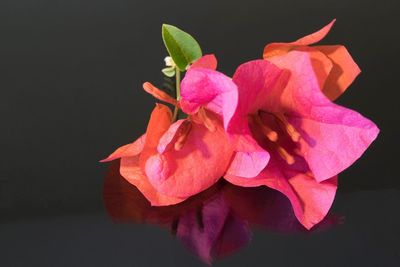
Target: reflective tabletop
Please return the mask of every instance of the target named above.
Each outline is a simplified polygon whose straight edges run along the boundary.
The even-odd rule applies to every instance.
[[[353,266],[400,266],[400,179],[397,171],[400,128],[398,99],[400,99],[397,46],[400,40],[396,25],[400,25],[399,2],[394,0],[374,1],[367,0],[243,1],[191,1],[66,0],[54,1],[2,0],[0,4],[0,74],[1,157],[0,172],[0,266],[208,266]],[[160,86],[165,82],[161,72],[166,54],[162,41],[160,29],[162,22],[176,25],[196,36],[205,53],[214,53],[218,59],[218,70],[231,76],[238,65],[243,62],[261,57],[264,46],[270,42],[295,40],[327,23],[337,17],[337,23],[323,44],[342,44],[347,47],[363,71],[337,103],[358,111],[375,122],[381,130],[379,137],[354,165],[339,175],[338,190],[333,206],[325,219],[309,231],[299,224],[285,195],[264,187],[240,188],[222,180],[207,190],[178,205],[160,208],[152,207],[137,189],[125,181],[118,172],[119,162],[98,163],[118,146],[131,142],[144,133],[150,113],[156,101],[142,90],[142,82],[151,81]]]

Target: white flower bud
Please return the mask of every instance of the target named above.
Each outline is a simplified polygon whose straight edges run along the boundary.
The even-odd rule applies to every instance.
[[[164,62],[165,60],[165,65],[169,67],[174,67],[176,66],[174,61],[173,60],[170,56],[166,56],[168,57],[165,57]]]

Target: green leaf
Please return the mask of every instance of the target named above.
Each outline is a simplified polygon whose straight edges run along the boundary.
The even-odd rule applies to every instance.
[[[174,26],[166,24],[162,24],[162,37],[165,45],[170,55],[177,66],[181,71],[185,71],[188,65],[202,56],[202,52],[200,47],[197,41],[190,35]]]
[[[165,68],[161,70],[164,74],[165,75],[168,77],[173,77],[175,74],[175,68],[173,67],[169,67]]]

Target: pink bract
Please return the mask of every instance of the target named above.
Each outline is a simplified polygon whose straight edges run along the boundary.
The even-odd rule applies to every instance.
[[[311,34],[301,38],[293,42],[283,43],[272,43],[267,45],[264,49],[263,55],[264,59],[271,59],[283,56],[291,51],[300,51],[307,52],[311,59],[312,65],[320,86],[325,95],[330,99],[334,100],[342,94],[356,78],[361,71],[347,50],[343,45],[325,45],[311,46],[320,41],[327,35],[333,26],[336,20],[334,20],[321,29]]]
[[[354,161],[358,159],[376,137],[379,131],[375,124],[354,111],[332,103],[322,92],[318,78],[314,71],[310,54],[303,51],[291,51],[284,55],[267,60],[255,60],[239,66],[232,80],[237,84],[239,92],[239,105],[227,128],[229,134],[240,135],[246,127],[250,129],[252,136],[271,156],[269,164],[255,177],[247,177],[240,174],[244,171],[230,168],[225,176],[228,181],[241,186],[253,186],[266,185],[284,193],[291,201],[297,217],[306,228],[310,228],[324,218],[332,203],[336,192],[336,175],[351,165]],[[273,86],[266,86],[271,79],[271,62],[284,71]]]

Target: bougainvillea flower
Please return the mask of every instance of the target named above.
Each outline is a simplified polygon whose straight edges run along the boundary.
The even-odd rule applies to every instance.
[[[343,93],[359,74],[360,70],[345,47],[341,45],[330,45],[310,46],[322,40],[329,32],[335,21],[334,20],[318,31],[293,42],[285,43],[271,43],[266,46],[263,53],[264,59],[270,59],[274,57],[278,57],[283,56],[290,51],[304,51],[308,53],[311,59],[314,71],[317,76],[319,84],[325,94],[329,99],[334,100]]]
[[[232,183],[243,186],[253,186],[266,185],[283,193],[291,200],[296,216],[305,227],[310,228],[322,219],[330,208],[336,192],[336,175],[356,161],[376,137],[379,131],[375,124],[356,112],[334,104],[322,93],[318,80],[314,72],[309,53],[300,51],[292,51],[283,56],[270,59],[274,64],[285,71],[286,75],[281,75],[279,86],[272,87],[265,85],[269,79],[271,63],[265,60],[256,60],[241,65],[234,74],[233,81],[238,85],[240,104],[234,115],[228,124],[228,132],[240,135],[244,125],[248,124],[254,137],[261,146],[271,154],[271,159],[267,167],[256,177],[251,179],[234,172],[228,172],[225,178]]]
[[[208,105],[200,105],[186,118],[172,122],[172,115],[170,109],[166,106],[158,104],[151,115],[144,141],[137,141],[130,145],[124,146],[112,154],[106,161],[121,158],[121,174],[138,187],[153,205],[168,205],[177,203],[210,187],[224,174],[231,160],[233,151],[218,114],[214,112],[218,109],[212,106],[215,100],[210,99]],[[189,71],[197,69],[209,72],[216,76],[215,80],[231,80],[215,70],[204,68],[216,66],[214,57],[210,56],[200,59],[199,67],[194,66]],[[144,83],[144,89],[158,99],[174,105],[181,105],[164,92],[149,83]],[[182,80],[182,95],[191,96],[187,91],[191,89],[184,85]],[[228,90],[235,90],[237,100],[237,91],[235,86]],[[132,156],[131,150],[139,153]],[[143,179],[146,186],[139,184]],[[215,97],[214,91],[208,92]],[[230,102],[234,108],[236,103]],[[144,143],[139,147],[136,143]],[[217,92],[218,95],[225,92]],[[185,80],[190,79],[185,76]]]

